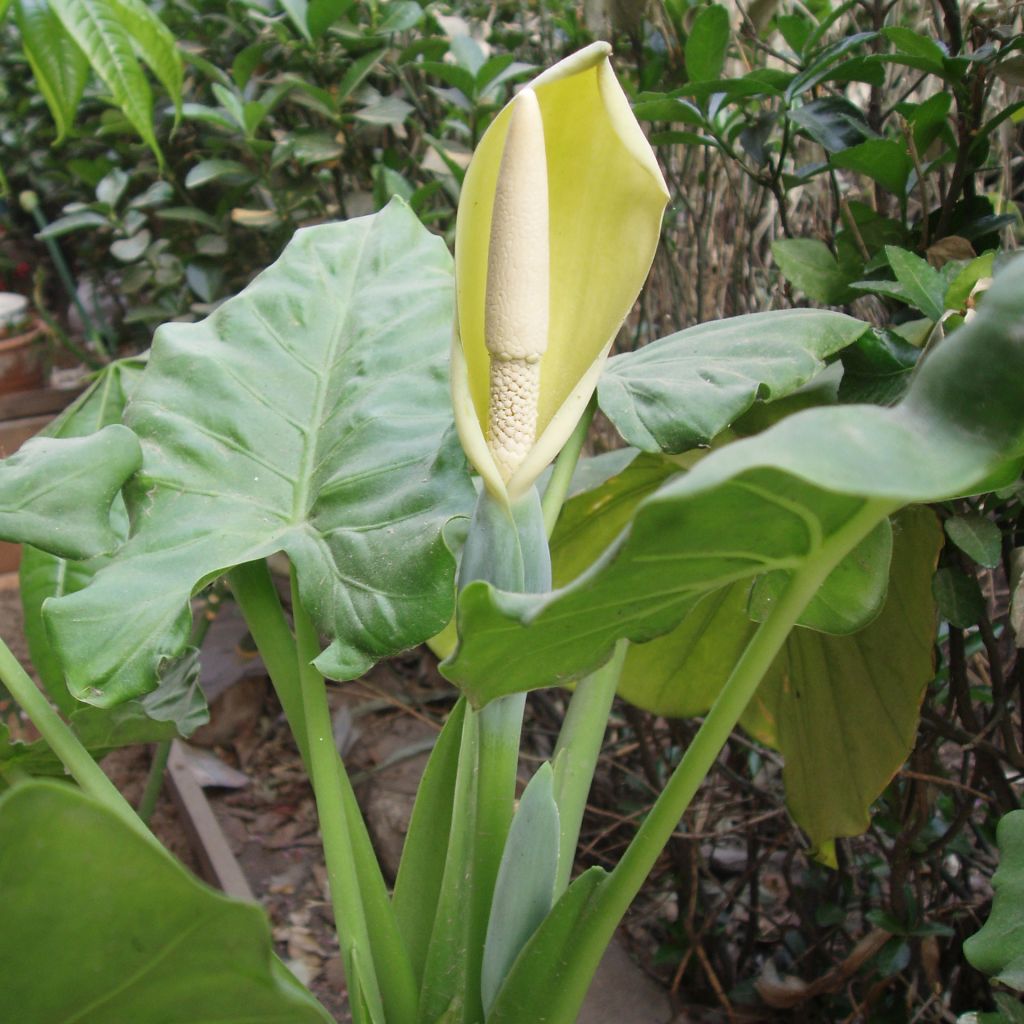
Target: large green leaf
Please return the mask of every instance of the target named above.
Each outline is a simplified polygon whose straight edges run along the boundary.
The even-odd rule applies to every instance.
[[[796,820],[817,847],[838,836],[859,834],[868,826],[868,809],[906,757],[914,741],[922,693],[933,673],[934,605],[929,586],[942,536],[933,515],[923,509],[904,513],[897,519],[891,580],[887,600],[879,616],[862,631],[848,636],[836,636],[798,627],[790,635],[742,720],[749,732],[784,753],[787,802]],[[687,717],[707,712],[756,628],[746,616],[749,586],[744,580],[705,597],[671,633],[629,649],[620,684],[620,695],[638,706],[667,716]]]
[[[47,0],[15,0],[14,16],[21,38],[22,47],[41,93],[46,101],[57,129],[57,142],[62,141],[71,126],[88,77],[89,65],[86,55],[63,28]]]
[[[671,480],[639,506],[635,519],[592,568],[570,584],[545,596],[505,594],[478,581],[459,595],[459,648],[444,664],[445,673],[478,705],[503,694],[565,682],[602,664],[619,638],[646,641],[673,628],[701,597],[730,584],[776,570],[794,571],[816,563],[830,543],[867,517],[879,521],[901,505],[935,500],[984,488],[998,473],[1007,480],[1024,448],[1024,263],[1017,259],[997,279],[977,317],[948,338],[921,366],[904,400],[896,407],[850,406],[812,409],[789,417],[762,434],[711,453],[682,478]]]
[[[114,103],[118,106],[144,141],[161,160],[161,152],[154,133],[152,120],[153,104],[152,93],[144,73],[137,59],[129,30],[132,23],[125,23],[120,6],[114,0],[48,0],[50,7],[59,19],[65,30],[87,57],[90,65],[106,86]]]
[[[824,368],[824,360],[849,345],[867,330],[867,325],[844,314],[822,310],[794,309],[741,316],[695,326],[610,360],[597,388],[600,406],[628,443],[647,451],[679,452],[708,442],[758,400],[775,400],[806,384]]]
[[[196,588],[233,566],[284,550],[297,567],[301,598],[330,645],[316,663],[329,676],[352,679],[380,658],[436,634],[451,616],[454,563],[441,535],[444,524],[454,514],[469,513],[475,498],[450,422],[447,364],[452,308],[451,258],[441,241],[424,230],[406,206],[394,202],[373,217],[301,230],[273,266],[201,324],[170,324],[158,330],[150,362],[124,414],[144,445],[144,468],[127,494],[133,536],[84,590],[47,603],[46,616],[75,694],[103,706],[145,692],[163,660],[182,651],[189,629],[188,598]]]
[[[51,698],[65,715],[82,706],[67,692],[62,665],[46,634],[42,616],[43,601],[80,590],[109,559],[109,555],[100,555],[85,561],[68,560],[27,545],[23,550],[20,568],[20,585],[26,637],[32,662]],[[82,395],[42,432],[45,437],[70,438],[88,436],[112,424],[119,424],[128,394],[141,375],[144,362],[138,359],[128,359],[115,362],[104,368],[87,391]],[[127,536],[128,528],[127,514],[122,497],[117,494],[111,507],[110,524],[119,546]]]
[[[32,663],[52,700],[68,720],[75,734],[96,758],[127,744],[149,742],[188,734],[208,719],[205,701],[197,683],[198,669],[194,653],[159,667],[153,683],[157,688],[140,700],[129,701],[113,709],[100,709],[78,702],[68,691],[62,664],[46,633],[42,611],[45,600],[81,590],[110,559],[105,553],[83,561],[64,559],[32,546],[24,546],[20,568],[20,584],[26,636]],[[141,377],[144,359],[121,360],[104,367],[88,390],[43,431],[45,436],[56,438],[84,437],[120,421],[127,396]],[[64,775],[63,765],[44,742],[0,744],[0,771],[14,768],[33,774]],[[110,526],[120,545],[128,535],[128,518],[122,497],[117,494],[110,508]]]
[[[274,957],[268,920],[260,906],[230,900],[196,881],[171,856],[122,822],[115,814],[64,783],[34,782],[16,786],[0,800],[0,895],[5,911],[0,937],[0,1018],[40,1024],[73,1020],[82,1024],[150,1024],[329,1024],[331,1017]]]
[[[67,558],[87,558],[114,549],[120,539],[111,526],[111,505],[127,478],[140,467],[141,457],[138,439],[131,431],[120,425],[112,425],[88,437],[60,440],[40,437],[26,442],[17,453],[0,462],[0,539],[39,546]]]
[[[1024,811],[1018,810],[1005,815],[998,825],[997,838],[1000,850],[1000,865],[992,880],[995,893],[991,914],[982,929],[964,943],[964,953],[973,966],[1018,991],[1024,991]]]

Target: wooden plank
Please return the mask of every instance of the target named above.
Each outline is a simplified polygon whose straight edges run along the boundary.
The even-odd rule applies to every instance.
[[[84,391],[84,386],[74,388],[43,388],[0,395],[0,421],[39,416],[46,414],[53,415],[61,411]]]
[[[256,902],[255,897],[218,821],[184,754],[181,741],[173,740],[167,767],[167,782],[187,833],[200,862],[204,877],[228,896],[245,901]]]
[[[0,459],[14,454],[23,443],[36,435],[51,422],[53,416],[47,415],[13,420],[4,422],[0,420]]]

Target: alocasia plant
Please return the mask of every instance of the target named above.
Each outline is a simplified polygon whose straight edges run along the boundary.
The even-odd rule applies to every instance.
[[[119,424],[84,439],[49,440],[0,468],[0,532],[70,558],[89,558],[116,542],[109,509],[122,482],[130,535],[81,589],[43,602],[42,614],[71,693],[103,707],[140,696],[187,646],[190,595],[226,573],[276,687],[314,786],[353,1019],[360,1024],[572,1024],[604,948],[735,724],[769,706],[782,722],[803,681],[772,689],[788,644],[861,638],[885,609],[890,563],[918,572],[931,558],[911,513],[894,543],[890,518],[906,506],[975,492],[1016,475],[1024,449],[1024,262],[1004,268],[973,318],[926,356],[900,405],[811,408],[741,441],[725,429],[757,400],[789,395],[867,328],[852,318],[824,311],[786,311],[701,326],[614,360],[598,385],[610,346],[650,266],[666,194],[659,170],[610,69],[607,46],[598,43],[539,76],[492,124],[467,175],[457,229],[455,281],[448,252],[397,202],[373,217],[301,231],[278,262],[202,324],[163,327]],[[223,965],[225,998],[199,1006],[146,977],[159,964],[184,992],[207,991],[207,963],[191,939],[192,918],[210,921],[211,935],[253,925],[173,867],[7,650],[0,646],[0,675],[84,791],[18,780],[0,802],[0,835],[14,836],[0,861],[0,895],[7,909],[0,971],[20,974],[19,986],[0,984],[0,1004],[16,991],[18,1021],[282,1021],[327,1019],[272,956],[260,928]],[[394,892],[389,895],[332,734],[323,675],[352,679],[378,659],[438,632],[456,608],[457,642],[441,669],[464,691],[439,738],[420,787]],[[570,878],[578,829],[615,688],[637,694],[630,653],[698,630],[695,621],[723,628],[732,658],[692,701],[711,710],[617,867]],[[519,737],[526,691],[573,681],[575,687],[551,764],[539,767],[515,806]],[[581,474],[592,481],[555,536],[555,590],[548,542],[581,449],[595,390],[611,421],[648,454],[597,460]],[[292,562],[292,626],[285,617],[262,559],[282,549]],[[456,444],[445,364],[455,322],[450,384],[458,435],[481,479],[477,497]],[[51,930],[62,946],[44,988],[22,983],[45,957]],[[79,471],[67,500],[53,501],[52,462]],[[120,884],[104,866],[131,863],[130,900],[96,892]],[[170,894],[183,917],[137,940],[147,916],[167,914]],[[86,849],[91,869],[79,885],[52,885]],[[456,579],[450,520],[470,518]],[[63,824],[24,840],[34,813]],[[58,922],[44,930],[33,924],[40,903]],[[542,501],[536,483],[558,454]],[[713,440],[703,457],[675,454]],[[665,688],[692,685],[681,670]],[[0,759],[19,746],[0,736]],[[88,942],[89,958],[65,955]]]

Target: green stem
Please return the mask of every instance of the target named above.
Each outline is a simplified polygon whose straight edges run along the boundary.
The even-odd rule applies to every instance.
[[[569,885],[579,834],[594,774],[602,746],[609,715],[629,645],[627,640],[619,640],[610,660],[596,671],[578,682],[573,692],[552,760],[554,772],[554,793],[559,812],[560,832],[559,858],[554,897],[556,901]]]
[[[549,482],[542,500],[544,524],[548,537],[552,535],[567,494],[592,421],[597,408],[596,393],[591,399],[572,433],[556,459]]]
[[[265,560],[261,559],[237,566],[228,573],[229,584],[249,629],[293,733],[308,773],[310,769],[309,745],[306,732],[305,713],[295,643]]]
[[[144,790],[139,802],[137,813],[142,822],[148,826],[156,805],[163,784],[165,772],[171,749],[172,739],[160,741],[155,747],[149,772]]]
[[[311,664],[319,651],[319,641],[314,627],[299,598],[297,578],[292,568],[292,597],[298,667],[310,758],[309,767],[319,819],[334,914],[350,993],[359,991],[371,1011],[371,1016],[384,1021],[382,999],[372,959],[372,950],[344,806],[344,799],[325,681]],[[352,1010],[358,1015],[359,999],[352,999]],[[365,969],[357,970],[357,962]]]
[[[496,881],[514,811],[521,732],[525,709],[526,693],[518,693],[496,699],[479,711],[469,709],[468,714],[477,720],[478,748],[476,807],[471,875],[470,928],[466,954],[468,986],[464,1020],[473,1022],[484,1018],[480,982],[484,947]]]
[[[151,842],[157,842],[125,799],[67,725],[54,710],[4,642],[0,639],[0,680],[34,724],[44,739],[85,793],[91,796],[116,814],[135,831]]]
[[[573,1020],[608,942],[673,834],[702,781],[706,777],[761,682],[806,607],[836,566],[874,527],[900,506],[879,500],[868,500],[848,522],[822,544],[818,551],[796,571],[768,617],[761,623],[733,670],[694,739],[617,866],[598,889],[580,931],[580,941],[573,951],[573,965],[566,975],[550,1020],[559,1022]]]
[[[80,299],[74,280],[61,251],[53,238],[47,237],[43,240],[60,279],[70,300],[80,315],[88,337],[98,342],[104,352],[110,353],[110,345],[106,333],[100,330]],[[30,211],[40,231],[44,231],[49,225],[38,202]]]
[[[309,766],[319,818],[334,911],[350,991],[357,987],[373,1018],[393,1024],[412,1024],[416,1017],[418,998],[412,964],[400,936],[385,885],[346,770],[336,750],[325,681],[311,663],[321,650],[316,630],[300,599],[294,567],[292,571],[292,604],[295,627],[295,644],[309,754]],[[354,1013],[359,1014],[358,1000],[352,1000]]]

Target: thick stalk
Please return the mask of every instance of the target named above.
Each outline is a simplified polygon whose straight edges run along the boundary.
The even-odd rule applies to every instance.
[[[306,733],[305,712],[294,640],[265,560],[261,559],[237,566],[228,573],[228,581],[255,643],[292,731],[308,773],[310,767],[309,746]]]
[[[573,950],[573,965],[565,975],[549,1020],[562,1024],[574,1020],[605,947],[673,834],[702,781],[707,775],[765,675],[804,610],[834,568],[879,522],[899,507],[890,502],[870,499],[843,527],[825,541],[815,555],[796,571],[767,619],[763,621],[745,649],[698,732],[615,869],[598,889],[579,930],[580,940]]]
[[[135,831],[151,842],[157,842],[135,812],[68,726],[51,706],[4,642],[0,639],[0,680],[37,728],[43,738],[84,792],[96,799],[116,814]]]
[[[325,681],[311,664],[319,651],[319,641],[315,630],[299,599],[296,575],[292,569],[292,596],[298,666],[310,760],[309,767],[318,814],[336,926],[343,956],[348,987],[351,992],[360,991],[374,1017],[384,1021],[383,1004],[374,966],[365,909],[361,894],[347,819]],[[358,1015],[358,1000],[353,1000],[352,1011]],[[356,959],[364,969],[356,971]]]
[[[349,779],[335,746],[325,681],[311,664],[320,649],[318,635],[300,600],[294,568],[292,572],[292,600],[296,650],[310,772],[319,817],[335,919],[350,989],[357,983],[372,1013],[388,1024],[412,1024],[416,1017],[418,997],[411,963],[400,936],[385,885]],[[357,952],[360,970],[355,971],[353,952]]]
[[[476,718],[478,742],[477,786],[472,868],[472,892],[470,934],[467,946],[467,977],[470,981],[470,989],[466,994],[465,1020],[470,1022],[483,1019],[483,1007],[479,981],[481,976],[483,952],[496,880],[514,810],[520,742],[526,695],[519,693],[496,699],[479,711],[469,709],[468,714]]]
[[[137,812],[140,819],[148,826],[156,805],[163,783],[172,743],[171,739],[158,742],[154,748],[150,769],[143,793],[140,799]]]
[[[554,897],[556,901],[569,884],[582,821],[607,726],[607,722],[628,648],[628,641],[620,639],[610,660],[598,670],[578,682],[571,697],[552,760],[554,772],[554,793],[559,813],[560,831],[559,858]]]

